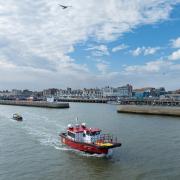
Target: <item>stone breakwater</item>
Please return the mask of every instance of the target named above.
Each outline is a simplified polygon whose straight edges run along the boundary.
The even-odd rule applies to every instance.
[[[117,112],[122,113],[128,113],[145,114],[162,115],[179,116],[180,116],[180,106],[159,106],[143,105],[118,105],[117,110]]]
[[[23,106],[37,107],[52,108],[69,108],[69,103],[65,103],[61,102],[62,103],[57,102],[53,102],[39,101],[21,101],[17,100],[19,101],[13,100],[0,100],[0,104],[3,105],[8,105]]]

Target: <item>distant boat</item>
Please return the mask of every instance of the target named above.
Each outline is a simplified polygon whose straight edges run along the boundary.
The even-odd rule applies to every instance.
[[[120,104],[119,102],[115,101],[107,101],[107,104],[117,105]]]
[[[23,118],[20,114],[16,113],[14,114],[13,115],[13,119],[17,121],[22,121],[23,119]]]

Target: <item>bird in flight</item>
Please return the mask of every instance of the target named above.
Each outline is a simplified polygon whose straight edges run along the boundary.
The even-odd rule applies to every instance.
[[[59,4],[59,6],[63,9],[65,9],[69,7],[73,7],[71,6],[67,6]]]

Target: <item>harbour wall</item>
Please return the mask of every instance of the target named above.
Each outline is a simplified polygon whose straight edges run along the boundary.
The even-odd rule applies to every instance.
[[[122,113],[128,113],[145,114],[162,115],[176,116],[180,116],[180,106],[159,106],[143,105],[118,105],[117,110],[117,112]]]
[[[17,100],[19,101],[11,100],[0,100],[0,104],[3,105],[8,105],[23,106],[39,107],[50,108],[69,108],[69,103],[61,103],[63,102],[59,103],[55,102],[37,101],[21,101]]]

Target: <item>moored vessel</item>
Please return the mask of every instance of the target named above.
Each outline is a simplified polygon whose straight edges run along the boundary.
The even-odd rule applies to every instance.
[[[85,123],[80,124],[82,125],[77,124],[74,126],[73,127],[70,123],[68,126],[65,132],[60,133],[61,141],[64,144],[74,149],[75,149],[89,153],[94,154],[108,154],[109,149],[110,149],[122,146],[120,142],[117,142],[117,138],[112,136],[113,135],[106,134],[102,134],[100,129],[98,128],[88,128]]]

